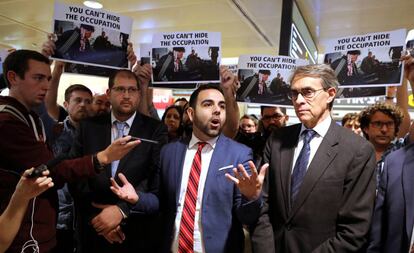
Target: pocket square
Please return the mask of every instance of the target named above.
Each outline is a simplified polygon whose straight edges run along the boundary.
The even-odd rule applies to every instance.
[[[227,165],[229,166],[225,166],[218,169],[218,171],[226,170],[227,169],[235,167],[232,165]]]

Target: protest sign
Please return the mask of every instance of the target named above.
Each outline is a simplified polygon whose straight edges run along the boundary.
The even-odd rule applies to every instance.
[[[140,61],[141,65],[147,64],[151,64],[151,53],[152,47],[151,43],[141,43],[140,46]]]
[[[55,54],[50,58],[62,61],[117,69],[124,68],[128,68],[127,52],[128,40],[132,27],[132,19],[124,16],[102,10],[98,10],[76,5],[68,5],[55,2],[54,25],[53,29],[56,39],[55,43],[56,47]]]
[[[220,83],[219,67],[221,58],[221,34],[217,32],[193,31],[191,32],[155,33],[152,41],[152,58],[153,74],[152,79],[154,86],[163,87],[169,87],[169,84],[188,83]]]
[[[402,64],[400,60],[401,55],[404,48],[406,31],[405,29],[398,30],[365,34],[333,39],[327,41],[325,49],[326,53],[324,59],[324,63],[329,64],[334,70],[341,87],[370,87],[396,85],[400,85],[402,78]]]
[[[257,55],[242,55],[239,57],[238,68],[238,76],[240,83],[240,87],[237,91],[237,101],[242,102],[279,105],[292,105],[292,104],[287,95],[290,89],[290,85],[288,79],[297,66],[300,66],[308,64],[308,60],[296,59],[291,57],[283,56]]]

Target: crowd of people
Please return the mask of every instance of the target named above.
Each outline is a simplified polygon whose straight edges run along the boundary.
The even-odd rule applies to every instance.
[[[414,128],[409,119],[407,88],[408,82],[414,86],[414,58],[405,55],[400,59],[405,62],[404,83],[395,90],[389,89],[386,100],[364,108],[361,112],[345,115],[341,126],[331,117],[339,80],[330,65],[318,64],[298,67],[290,78],[289,97],[300,124],[290,124],[286,107],[262,106],[259,115],[241,115],[236,100],[238,80],[227,67],[220,67],[221,85],[202,85],[193,91],[189,100],[181,98],[167,108],[160,120],[152,102],[152,92],[149,87],[152,71],[150,64],[138,64],[132,46],[128,46],[128,58],[134,70],[117,70],[109,78],[106,94],[93,94],[86,84],[73,84],[65,90],[63,107],[57,103],[58,87],[65,63],[57,61],[51,72],[49,57],[56,48],[52,39],[43,44],[42,52],[19,50],[10,53],[3,65],[5,81],[10,90],[9,95],[0,97],[0,228],[0,252],[252,252],[409,252],[412,246],[414,221],[413,152]],[[32,178],[33,169],[43,164],[49,167],[37,177]]]

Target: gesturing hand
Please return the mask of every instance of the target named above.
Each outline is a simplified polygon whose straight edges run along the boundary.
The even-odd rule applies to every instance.
[[[122,173],[119,173],[118,175],[123,184],[122,188],[118,185],[116,181],[112,178],[110,179],[111,181],[112,186],[110,188],[114,194],[116,194],[119,198],[128,202],[132,204],[136,204],[138,201],[139,197],[136,192],[134,188]]]
[[[249,166],[251,171],[251,175],[249,175],[242,164],[238,164],[238,168],[233,168],[234,174],[236,176],[233,176],[228,173],[225,174],[226,178],[234,182],[239,189],[242,195],[243,195],[249,200],[254,200],[259,198],[261,192],[264,179],[269,164],[265,164],[261,167],[259,175],[256,168],[253,162],[249,160]]]

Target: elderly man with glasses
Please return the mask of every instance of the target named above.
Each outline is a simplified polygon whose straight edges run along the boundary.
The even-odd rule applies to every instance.
[[[337,90],[338,82],[332,69],[327,65],[310,65],[297,68],[292,76],[289,96],[292,101],[296,115],[302,123],[282,128],[269,137],[264,153],[264,162],[270,164],[263,188],[264,204],[261,215],[252,232],[253,252],[356,252],[361,249],[366,241],[374,205],[375,191],[375,155],[372,145],[361,137],[336,124],[331,117],[331,110]]]

